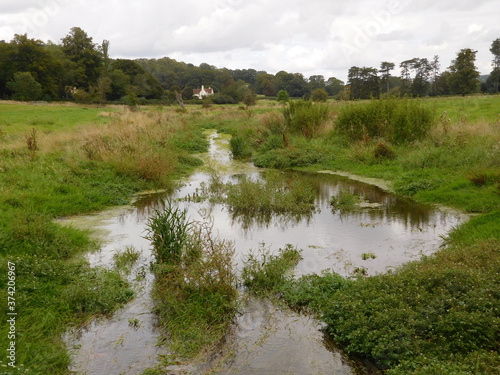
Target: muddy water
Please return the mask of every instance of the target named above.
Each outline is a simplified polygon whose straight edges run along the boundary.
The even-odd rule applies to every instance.
[[[458,214],[439,210],[396,197],[379,188],[339,176],[324,174],[293,174],[286,178],[307,180],[318,193],[315,213],[300,217],[253,217],[232,214],[222,204],[194,203],[190,198],[199,193],[201,184],[209,179],[208,171],[202,170],[195,174],[170,196],[186,208],[191,219],[201,221],[201,211],[208,212],[213,219],[214,229],[222,238],[234,241],[236,252],[236,269],[242,269],[243,260],[250,250],[264,246],[273,251],[289,243],[301,249],[303,258],[296,270],[297,276],[329,269],[346,276],[360,271],[369,275],[384,272],[436,250],[442,241],[441,237],[464,219]],[[106,242],[98,253],[89,254],[89,261],[94,266],[113,268],[113,255],[131,247],[141,252],[141,257],[127,276],[136,288],[136,298],[109,319],[96,320],[82,330],[68,334],[67,341],[72,354],[74,371],[81,374],[138,374],[156,363],[158,355],[166,350],[156,346],[158,334],[150,293],[153,280],[149,267],[152,257],[149,243],[143,238],[145,226],[150,213],[166,199],[166,193],[138,197],[132,206],[77,219],[78,225],[99,229]],[[174,373],[183,372],[204,373],[210,370],[225,374],[350,374],[355,372],[346,358],[327,343],[320,331],[318,322],[296,314],[280,310],[268,302],[247,297],[233,331],[221,353],[206,363],[169,369]],[[226,138],[211,132],[210,163],[227,181],[236,181],[241,174],[250,175],[253,179],[265,178],[260,171],[250,165],[231,160]],[[333,211],[329,204],[330,197],[342,190],[347,190],[364,197],[364,208],[348,212]]]

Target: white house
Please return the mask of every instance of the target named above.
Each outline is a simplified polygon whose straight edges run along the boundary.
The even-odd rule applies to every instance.
[[[209,87],[206,90],[202,84],[201,89],[194,89],[193,92],[193,97],[197,97],[197,98],[201,99],[204,97],[210,96],[214,95],[213,89]]]

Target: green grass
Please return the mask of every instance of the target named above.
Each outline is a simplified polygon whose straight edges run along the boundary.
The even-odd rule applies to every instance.
[[[219,123],[219,129],[240,136],[252,153],[251,158],[257,165],[272,168],[293,168],[311,170],[337,170],[387,180],[397,193],[424,202],[446,205],[466,212],[479,213],[448,235],[444,247],[433,255],[405,265],[395,272],[384,275],[346,279],[328,271],[320,275],[309,275],[297,280],[265,276],[266,264],[279,262],[273,258],[258,268],[257,284],[282,296],[293,307],[307,310],[322,318],[330,335],[351,355],[370,359],[391,374],[497,374],[500,367],[500,295],[498,291],[500,268],[500,149],[499,96],[464,97],[420,99],[420,105],[435,112],[436,120],[423,136],[408,142],[389,142],[371,134],[354,142],[331,123],[319,128],[312,137],[290,132],[285,134],[286,142],[280,142],[280,116],[266,114],[246,121],[230,120]],[[331,104],[333,113],[340,113],[345,103]],[[348,106],[361,108],[370,102],[357,102]]]
[[[302,259],[301,252],[288,243],[284,248],[278,249],[277,254],[271,254],[270,250],[265,248],[265,244],[261,244],[261,247],[255,252],[250,252],[247,258],[244,262],[244,266],[241,278],[244,284],[251,292],[262,295],[270,295],[280,291],[285,283],[293,278],[293,274],[290,272],[298,263]]]
[[[237,297],[235,274],[232,268],[232,259],[234,252],[233,244],[212,234],[212,225],[209,220],[197,223],[187,221],[186,212],[170,204],[162,211],[158,211],[151,217],[148,228],[148,236],[152,238],[156,260],[154,267],[155,277],[154,296],[160,323],[164,330],[165,340],[172,353],[166,362],[180,358],[184,360],[191,359],[204,350],[209,350],[224,338],[236,313]]]
[[[496,95],[476,95],[478,96],[458,97],[446,97],[422,99],[422,104],[434,110],[437,116],[442,116],[446,111],[446,117],[449,118],[451,123],[464,122],[474,123],[479,122],[498,122],[500,119],[500,96]]]
[[[172,179],[188,172],[201,163],[189,153],[206,150],[206,141],[201,129],[183,124],[180,117],[171,113],[146,110],[136,113],[122,112],[107,108],[91,108],[56,106],[34,106],[1,103],[0,109],[0,261],[5,265],[0,273],[0,287],[6,291],[7,280],[7,261],[16,264],[16,353],[16,363],[20,368],[11,373],[53,374],[68,373],[69,358],[62,337],[69,327],[82,325],[98,315],[109,314],[131,298],[133,292],[117,270],[111,271],[90,268],[81,255],[97,247],[89,233],[55,224],[54,218],[99,210],[111,206],[128,204],[133,193],[143,190],[172,186]],[[1,325],[0,346],[7,348],[9,342],[5,325]],[[30,148],[26,138],[35,127],[37,148]],[[136,254],[131,254],[117,259],[129,262]],[[100,113],[116,112],[112,120]],[[2,309],[5,317],[7,312],[6,303]]]
[[[111,119],[110,114],[116,110],[108,108],[92,108],[76,106],[44,106],[24,104],[8,104],[0,103],[0,127],[4,130],[7,135],[15,134],[21,132],[28,132],[31,128],[35,128],[41,132],[49,132],[60,131],[62,127],[66,130],[80,126],[84,126],[92,123],[97,124],[103,124],[108,123]]]

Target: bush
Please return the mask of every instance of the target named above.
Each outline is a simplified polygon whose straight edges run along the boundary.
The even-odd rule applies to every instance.
[[[292,102],[282,110],[287,128],[294,132],[301,133],[306,137],[310,138],[315,134],[319,127],[325,123],[329,116],[330,112],[329,107],[325,104],[314,104],[310,101],[298,100]]]
[[[311,95],[311,100],[315,102],[326,102],[328,99],[328,94],[324,89],[318,88],[313,91]]]
[[[289,102],[290,98],[290,96],[286,90],[280,90],[277,95],[277,101],[280,102],[286,103]]]
[[[237,159],[243,159],[248,157],[251,156],[251,152],[245,138],[240,136],[233,136],[230,140],[230,147],[233,157]]]
[[[434,121],[434,114],[432,110],[422,107],[420,103],[416,100],[400,99],[391,97],[387,99],[373,100],[366,104],[350,104],[343,107],[340,111],[335,123],[336,130],[341,134],[347,136],[351,141],[355,141],[368,138],[383,138],[388,141],[399,144],[422,139],[428,134]]]

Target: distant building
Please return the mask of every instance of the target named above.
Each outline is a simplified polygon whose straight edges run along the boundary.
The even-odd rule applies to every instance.
[[[194,89],[193,92],[193,97],[197,97],[197,98],[201,99],[204,97],[206,97],[214,95],[213,89],[209,87],[205,89],[203,85],[202,85],[201,89]]]

